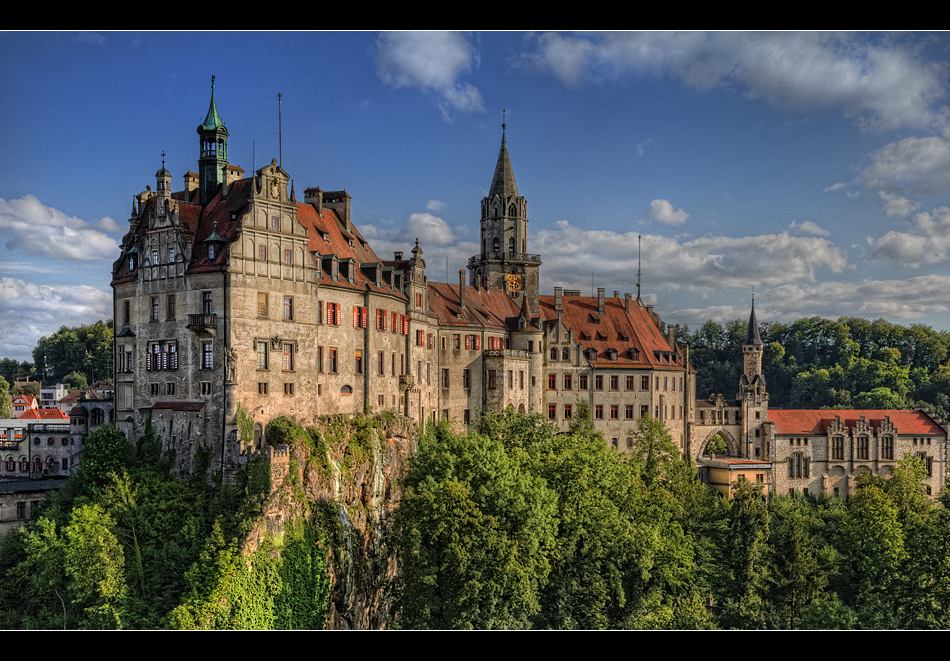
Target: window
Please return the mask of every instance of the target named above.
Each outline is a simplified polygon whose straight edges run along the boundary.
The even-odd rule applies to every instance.
[[[556,419],[556,412],[557,406],[554,404],[549,404],[548,407],[548,417],[551,421],[552,420]]]
[[[337,373],[337,349],[334,347],[330,347],[328,353],[328,372],[333,373]]]
[[[291,343],[283,343],[282,368],[283,371],[293,371],[294,367],[294,345]]]
[[[288,321],[293,320],[293,297],[285,296],[283,299],[283,320]]]
[[[562,360],[567,361],[571,360],[570,359],[570,352],[569,348],[566,347],[562,349]]]
[[[215,259],[215,245],[212,243],[207,243],[207,260],[211,260]]]
[[[258,389],[259,395],[268,395],[268,382],[258,382]]]
[[[564,419],[567,420],[571,420],[572,418],[572,405],[570,404],[565,404],[564,407]]]
[[[800,453],[792,454],[788,459],[788,477],[793,479],[804,478],[810,478],[810,458]]]
[[[625,405],[625,420],[632,420],[634,417],[634,405]]]
[[[354,364],[354,368],[355,374],[363,374],[363,367],[362,350],[356,350],[355,353]]]
[[[378,375],[384,375],[384,353],[379,351],[378,356]]]
[[[278,216],[273,216],[271,219],[271,230],[274,231],[279,231],[280,225]]]
[[[619,420],[619,409],[618,405],[610,405],[610,420]]]
[[[322,374],[323,371],[323,347],[318,345],[317,350],[317,371]]]
[[[151,298],[151,306],[150,321],[155,322],[159,321],[159,299],[156,295]]]
[[[603,376],[601,375],[596,375],[595,378],[595,390],[600,391],[604,390],[603,389]]]
[[[123,303],[123,318],[126,325],[130,323],[130,301],[126,300]]]
[[[441,383],[444,390],[449,388],[449,368],[443,368],[441,372]]]
[[[640,410],[640,416],[641,418],[649,416],[648,415],[648,406],[646,405],[641,405]]]
[[[869,441],[868,437],[864,436],[858,436],[857,453],[857,458],[860,460],[867,460],[869,457]]]
[[[172,265],[175,261],[175,250],[172,246],[168,250],[168,262]]]
[[[202,314],[209,315],[213,313],[213,301],[212,292],[208,291],[204,291],[202,294]]]
[[[843,437],[835,436],[832,440],[832,460],[844,460],[844,448]]]
[[[463,423],[468,426],[471,422],[471,420],[470,409],[465,409],[463,412]]]
[[[213,369],[214,365],[213,354],[213,342],[209,341],[202,342],[202,369]]]
[[[513,389],[513,370],[508,370],[507,374],[508,388],[509,390]]]
[[[289,249],[284,249],[284,265],[292,265],[293,262],[292,257],[292,250],[288,248]],[[287,385],[292,385],[291,383]]]
[[[168,294],[166,298],[166,320],[175,320],[176,316],[176,294]]]
[[[267,258],[267,252],[266,245],[262,244],[258,246],[258,260],[264,262]]]
[[[284,394],[288,396],[293,396],[294,394],[294,383],[284,383]]]
[[[452,339],[452,348],[457,350],[461,348],[460,343],[460,335],[458,334],[453,334]]]
[[[649,390],[649,377],[647,376],[642,376],[641,379],[641,388],[639,388],[643,391]]]
[[[634,377],[627,375],[625,381],[625,390],[630,391],[634,390]]]
[[[615,375],[610,375],[610,390],[615,391],[619,390],[619,376]]]
[[[153,266],[157,266],[159,263],[159,252],[157,249],[153,249],[151,253],[151,262]]]
[[[894,453],[893,452],[894,447],[893,444],[893,437],[887,436],[882,438],[882,459],[889,460],[893,460]]]
[[[579,375],[579,390],[588,390],[588,375]]]
[[[471,385],[470,370],[468,369],[463,369],[462,378],[462,385],[464,389],[470,389]]]
[[[256,341],[257,365],[257,369],[266,370],[268,365],[268,341]]]
[[[563,379],[563,389],[568,391],[572,389],[572,374],[564,374]]]
[[[548,374],[548,390],[556,390],[556,374]]]
[[[550,360],[555,362],[558,358],[558,353],[557,348],[551,348],[550,355]]]
[[[338,303],[327,303],[327,324],[330,325],[340,326],[342,322],[342,318],[341,305]]]
[[[264,292],[258,292],[258,317],[264,318],[268,318],[268,294]]]
[[[384,331],[386,330],[386,325],[387,315],[385,310],[381,309],[377,309],[377,315],[376,326],[377,330]]]
[[[212,392],[212,385],[210,381],[201,381],[201,395],[210,395]]]
[[[600,420],[602,420],[604,411],[603,410],[603,405],[596,405],[595,408],[595,419]]]
[[[158,396],[160,393],[160,384],[156,383],[150,383],[150,396]]]
[[[492,390],[496,389],[496,370],[488,370],[487,377],[488,380],[487,387],[488,390]]]

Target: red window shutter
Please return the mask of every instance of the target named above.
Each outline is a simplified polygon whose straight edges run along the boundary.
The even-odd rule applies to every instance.
[[[354,328],[360,328],[360,306],[353,306],[353,322]]]
[[[365,329],[368,328],[368,307],[363,307],[361,310],[361,327]]]
[[[472,348],[471,345],[471,336],[466,334],[465,339],[465,349],[468,350]]]
[[[391,315],[391,333],[399,333],[398,322],[398,313],[392,310]]]

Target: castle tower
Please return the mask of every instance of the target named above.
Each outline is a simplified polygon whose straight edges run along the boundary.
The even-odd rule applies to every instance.
[[[527,297],[529,310],[534,314],[538,313],[539,276],[540,256],[527,254],[527,215],[525,198],[519,195],[507,147],[505,133],[506,124],[502,123],[503,135],[501,147],[488,196],[482,200],[480,228],[481,254],[472,257],[469,261],[472,285],[505,290],[520,304]]]
[[[751,392],[758,396],[765,395],[765,379],[762,370],[762,362],[764,346],[759,334],[755,313],[754,298],[747,330],[747,334],[742,346],[743,358],[743,374],[740,380],[739,399],[745,398],[747,392]]]
[[[214,197],[219,186],[225,182],[227,163],[227,138],[229,134],[217,111],[214,94],[214,78],[212,75],[212,92],[210,106],[205,120],[197,129],[200,139],[199,175],[200,197],[200,204],[204,205]]]

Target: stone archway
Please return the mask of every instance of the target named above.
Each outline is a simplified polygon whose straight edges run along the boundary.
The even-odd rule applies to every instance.
[[[717,444],[717,436],[725,445],[727,450],[724,454],[728,456],[740,456],[740,444],[731,433],[722,427],[718,427],[711,430],[699,445],[699,456],[707,456],[710,454],[709,449],[712,444]]]

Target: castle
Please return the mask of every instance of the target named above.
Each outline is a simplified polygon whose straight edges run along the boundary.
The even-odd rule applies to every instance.
[[[377,256],[352,221],[348,192],[306,188],[299,203],[289,175],[275,160],[248,176],[227,160],[228,131],[218,114],[213,89],[208,113],[199,127],[198,172],[185,173],[183,190],[172,193],[171,174],[163,165],[156,174],[156,189],[137,194],[112,278],[116,335],[115,420],[128,435],[137,436],[148,418],[186,472],[199,445],[212,450],[216,465],[225,473],[260,446],[267,421],[284,414],[305,425],[324,415],[347,415],[393,410],[418,422],[446,419],[464,432],[482,409],[540,413],[565,432],[581,407],[588,409],[594,427],[618,452],[631,448],[637,419],[649,415],[664,422],[681,451],[700,457],[714,435],[727,441],[730,459],[746,458],[772,483],[772,466],[785,459],[784,423],[770,421],[761,362],[762,348],[752,311],[738,401],[695,401],[694,371],[672,331],[639,295],[581,296],[579,291],[555,289],[553,295],[540,295],[541,255],[528,253],[527,202],[518,192],[503,126],[501,147],[489,190],[480,207],[480,254],[471,257],[456,284],[429,281],[420,244],[387,260]],[[239,411],[253,422],[253,441],[238,432]],[[806,473],[818,475],[820,462],[814,458]],[[720,469],[711,463],[703,468],[713,478]]]

